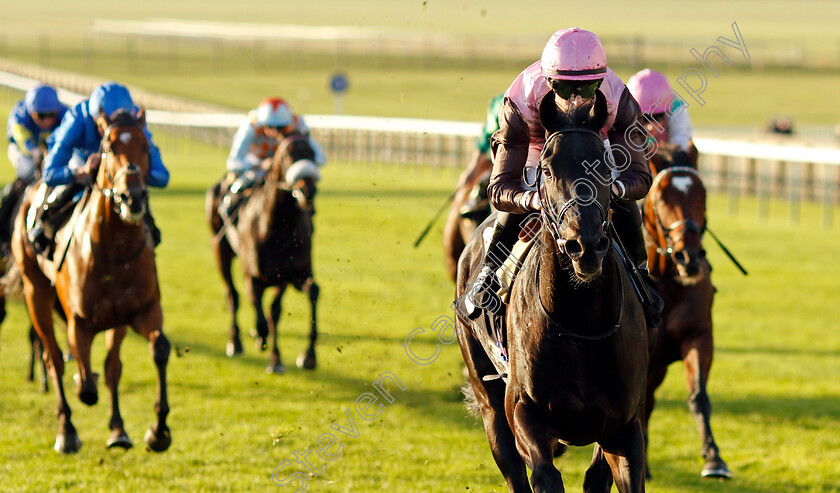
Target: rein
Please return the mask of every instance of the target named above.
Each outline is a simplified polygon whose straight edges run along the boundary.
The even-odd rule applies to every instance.
[[[702,237],[706,230],[706,226],[701,226],[693,219],[682,219],[674,222],[666,227],[663,222],[658,212],[657,203],[658,205],[657,195],[651,194],[652,209],[656,222],[658,231],[662,233],[666,243],[664,247],[657,245],[656,252],[661,256],[671,256],[674,252],[674,244],[689,232],[696,232]],[[675,166],[660,171],[656,176],[650,189],[655,189],[663,178],[665,176],[675,172],[681,172],[688,173],[700,179],[699,174],[694,168],[681,166]],[[676,241],[671,237],[670,232],[684,225],[682,233]]]

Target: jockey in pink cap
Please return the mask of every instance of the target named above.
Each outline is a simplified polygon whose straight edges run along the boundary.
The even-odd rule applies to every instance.
[[[652,294],[658,292],[647,274],[645,246],[641,229],[641,213],[634,202],[646,196],[652,180],[645,155],[645,137],[641,131],[641,114],[639,106],[619,77],[609,68],[603,46],[598,36],[587,30],[572,28],[556,31],[548,41],[540,59],[522,71],[507,90],[499,118],[500,129],[493,136],[494,165],[488,191],[491,204],[499,211],[490,244],[484,259],[484,267],[471,290],[473,294],[496,297],[498,259],[505,259],[516,241],[521,224],[529,214],[541,208],[538,193],[523,183],[523,171],[531,175],[535,171],[545,142],[546,132],[539,119],[539,105],[545,97],[553,97],[558,107],[564,111],[593,101],[597,91],[605,97],[609,116],[600,133],[608,147],[620,146],[623,152],[613,152],[617,171],[621,170],[612,185],[613,199],[611,203],[614,225],[640,269]],[[660,298],[657,303],[645,309],[649,323],[656,324],[661,306]],[[464,303],[468,316],[476,318],[481,310],[467,295]],[[498,300],[489,303],[486,299],[477,304],[490,309],[503,306]],[[636,132],[627,130],[634,126],[640,129]]]
[[[686,103],[673,90],[665,75],[657,71],[649,69],[645,69],[633,75],[628,81],[627,88],[639,104],[645,123],[645,128],[659,144],[671,143],[679,149],[696,156],[696,150],[693,145],[692,140],[693,130]]]

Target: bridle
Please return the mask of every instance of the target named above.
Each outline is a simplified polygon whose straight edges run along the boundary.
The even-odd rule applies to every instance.
[[[553,204],[544,196],[542,184],[543,164],[543,156],[551,141],[566,133],[579,133],[590,134],[598,139],[599,143],[603,143],[601,136],[598,132],[584,128],[571,127],[559,130],[550,134],[545,143],[534,180],[531,184],[525,177],[525,184],[530,187],[536,187],[540,202],[541,215],[560,251],[568,256],[573,260],[580,257],[583,253],[569,253],[566,248],[567,240],[563,238],[560,229],[563,219],[574,204],[582,207],[593,204],[597,207],[604,231],[609,233],[611,221],[608,213],[595,197],[582,198],[575,195],[571,199],[565,200],[563,205],[558,212],[554,212]]]
[[[665,239],[666,245],[663,247],[657,244],[656,253],[662,256],[672,256],[675,252],[674,246],[678,242],[689,232],[699,233],[701,239],[706,229],[705,224],[701,227],[698,222],[691,218],[677,220],[666,227],[662,221],[657,209],[658,199],[658,195],[654,193],[650,195],[652,204],[653,214],[656,220],[657,231],[660,232]],[[656,176],[650,190],[655,190],[663,177],[675,172],[681,172],[688,173],[699,179],[699,173],[694,168],[681,166],[677,166],[667,168],[659,172]],[[684,227],[678,238],[674,240],[670,233],[680,227]]]
[[[100,146],[100,151],[101,157],[100,166],[103,167],[103,172],[111,186],[107,187],[100,187],[94,179],[93,187],[99,189],[107,199],[109,197],[113,198],[112,205],[112,209],[116,214],[120,214],[122,205],[130,206],[130,197],[125,193],[121,193],[117,190],[116,185],[119,179],[125,175],[125,179],[141,175],[141,169],[135,163],[129,162],[127,166],[122,167],[112,174],[107,164],[106,159],[107,155],[112,153],[110,142],[110,135],[115,128],[128,127],[143,128],[138,120],[138,122],[125,123],[121,122],[116,124],[109,125],[105,131]],[[144,193],[143,197],[144,201],[146,196]]]

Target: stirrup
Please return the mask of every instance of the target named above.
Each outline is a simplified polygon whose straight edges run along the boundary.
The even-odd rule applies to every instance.
[[[485,265],[464,297],[463,303],[467,317],[474,320],[478,317],[483,308],[494,314],[500,314],[503,310],[503,303],[493,287],[497,282],[495,270],[490,267]]]

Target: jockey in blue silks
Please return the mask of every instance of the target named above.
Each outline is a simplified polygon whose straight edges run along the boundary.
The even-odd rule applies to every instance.
[[[44,164],[43,179],[49,187],[56,187],[39,210],[40,215],[28,236],[38,252],[47,252],[52,243],[54,233],[69,216],[72,207],[64,207],[73,197],[80,197],[83,190],[94,180],[101,158],[99,151],[102,137],[110,122],[121,112],[128,112],[136,117],[141,110],[135,105],[127,88],[115,82],[108,82],[94,89],[89,99],[78,103],[66,113],[59,127],[49,139],[50,149]],[[161,160],[160,151],[154,143],[148,128],[144,129],[149,146],[150,166],[146,181],[149,186],[163,188],[169,183],[169,173]],[[161,238],[147,206],[146,220],[156,244]]]
[[[10,113],[7,126],[8,150],[8,157],[16,172],[17,178],[4,188],[0,197],[0,242],[5,243],[9,241],[11,236],[11,225],[18,201],[26,187],[38,177],[45,152],[47,138],[58,126],[68,108],[59,101],[55,88],[47,85],[39,84],[27,90],[24,99],[16,104]]]

